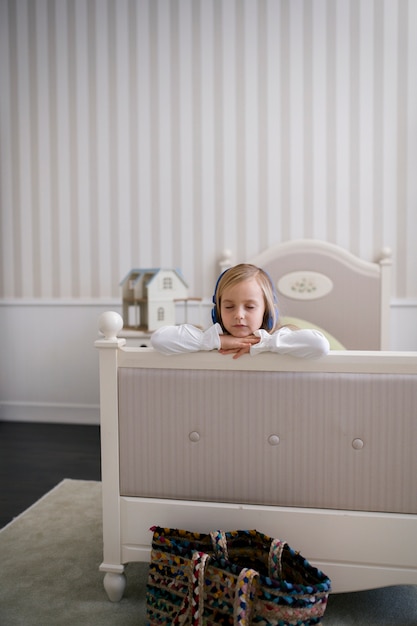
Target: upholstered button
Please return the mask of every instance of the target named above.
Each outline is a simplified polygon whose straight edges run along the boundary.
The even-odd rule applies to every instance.
[[[190,441],[194,442],[198,442],[200,439],[200,435],[197,431],[193,431],[189,433],[189,437]]]
[[[275,446],[279,444],[280,443],[280,439],[278,435],[274,434],[268,437],[268,443],[273,446]]]
[[[352,446],[355,450],[359,450],[363,448],[364,447],[364,443],[362,439],[359,438],[355,438],[352,442]]]

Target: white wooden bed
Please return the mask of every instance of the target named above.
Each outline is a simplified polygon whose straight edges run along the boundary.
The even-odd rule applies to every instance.
[[[372,350],[333,351],[320,360],[305,360],[265,353],[255,357],[245,356],[236,360],[213,351],[165,357],[148,348],[129,348],[117,335],[122,326],[122,317],[111,311],[100,316],[99,326],[102,336],[95,343],[99,350],[100,370],[104,554],[100,570],[105,572],[104,585],[110,599],[116,601],[123,597],[126,563],[149,560],[152,525],[179,527],[204,532],[214,529],[254,528],[285,540],[331,577],[335,593],[399,584],[417,584],[417,418],[417,353],[400,353]]]

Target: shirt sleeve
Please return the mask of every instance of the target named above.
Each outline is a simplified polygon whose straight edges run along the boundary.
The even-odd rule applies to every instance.
[[[151,335],[150,341],[153,348],[159,352],[166,355],[185,353],[189,352],[217,350],[221,347],[219,335],[223,333],[220,324],[215,324],[204,331],[190,324],[184,324],[176,326],[165,326],[158,329]]]
[[[313,329],[308,329],[292,330],[286,326],[271,334],[264,330],[257,330],[254,334],[260,337],[260,342],[250,347],[250,354],[253,355],[268,351],[280,354],[287,354],[295,357],[306,358],[318,358],[327,355],[330,349],[329,343],[327,339],[320,331]]]

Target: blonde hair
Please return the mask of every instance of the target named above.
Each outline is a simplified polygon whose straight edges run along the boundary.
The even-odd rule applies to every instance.
[[[218,321],[225,331],[221,316],[221,301],[223,294],[226,289],[246,280],[255,278],[263,293],[265,308],[263,320],[261,328],[271,332],[277,327],[279,317],[276,294],[270,278],[264,270],[252,264],[239,264],[227,270],[219,277],[213,297],[214,306],[213,313],[213,321]]]

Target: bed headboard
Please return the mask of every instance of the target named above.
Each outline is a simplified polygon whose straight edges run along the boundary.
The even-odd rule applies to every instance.
[[[277,290],[281,317],[294,317],[306,321],[311,325],[324,329],[339,341],[347,350],[390,350],[390,295],[391,251],[387,248],[382,251],[378,262],[369,262],[361,259],[340,246],[327,242],[310,239],[300,239],[280,243],[266,250],[248,261],[267,270]],[[227,258],[221,264],[224,269],[227,265]]]

